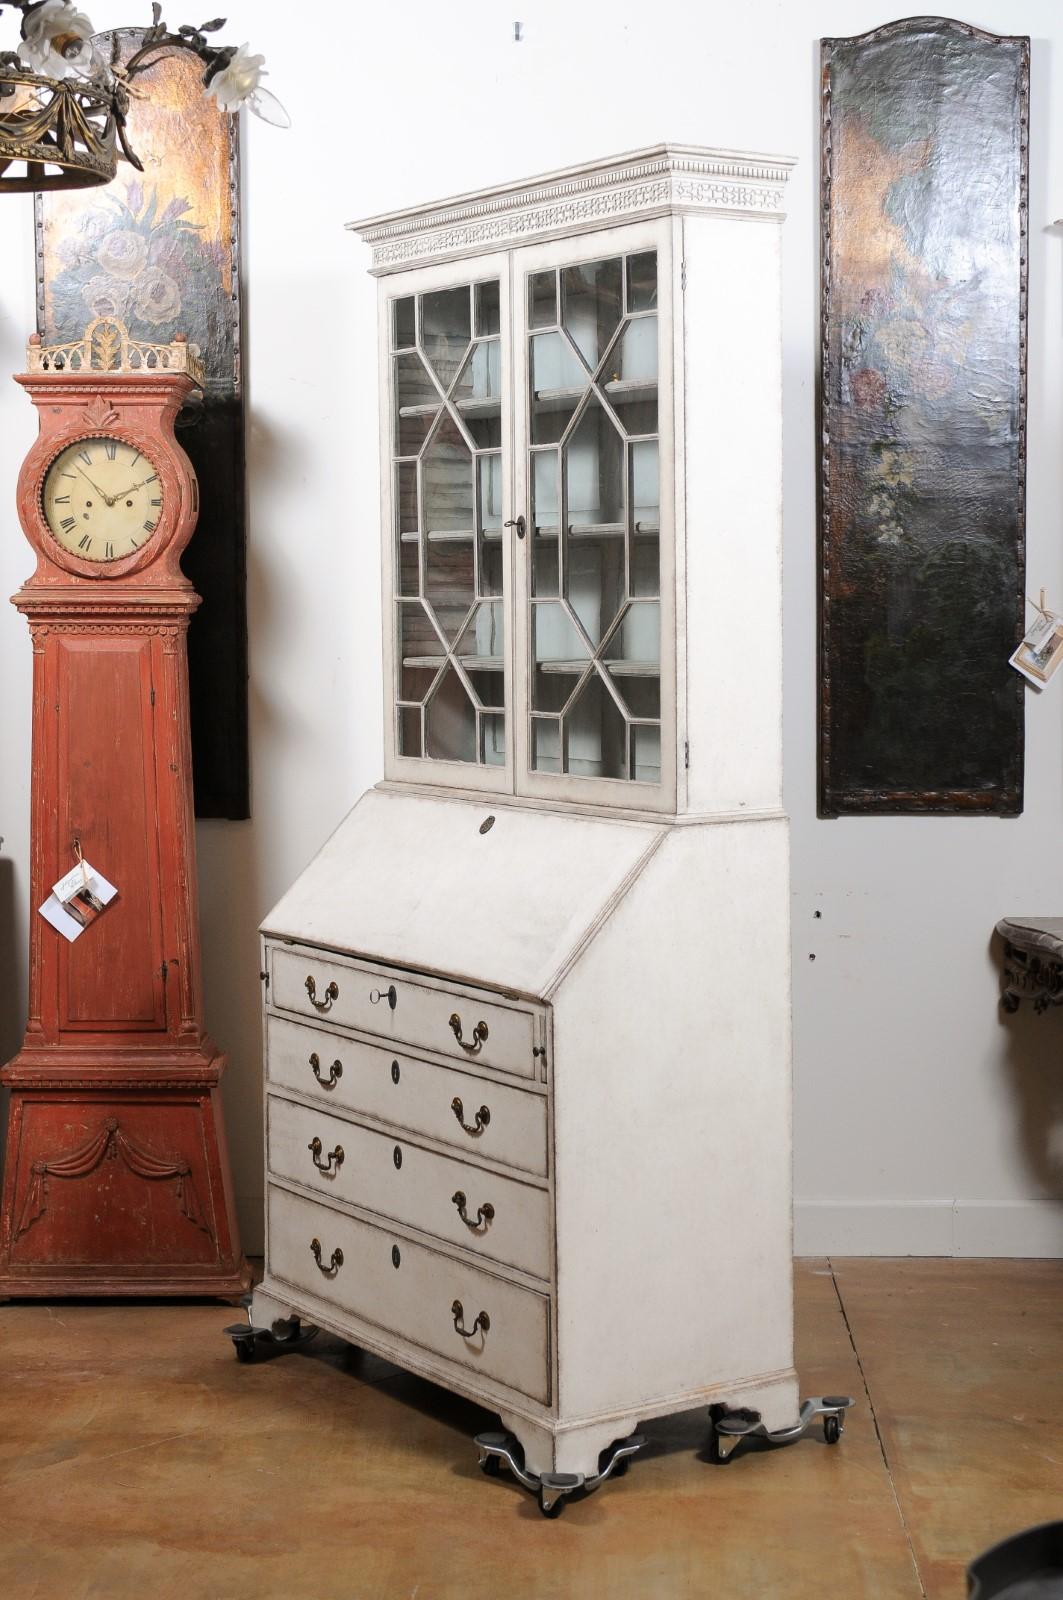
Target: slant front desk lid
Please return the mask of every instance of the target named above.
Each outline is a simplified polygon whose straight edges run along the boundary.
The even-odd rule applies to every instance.
[[[387,963],[466,980],[531,997],[548,998],[567,966],[594,932],[613,903],[626,892],[668,830],[659,824],[601,819],[491,803],[372,789],[365,794],[262,924],[263,934],[298,940]]]

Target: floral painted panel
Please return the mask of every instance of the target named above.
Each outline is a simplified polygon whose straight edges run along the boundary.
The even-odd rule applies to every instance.
[[[142,174],[123,161],[112,184],[99,188],[37,196],[38,328],[46,342],[75,339],[94,315],[114,315],[126,322],[133,337],[163,343],[184,332],[204,360],[207,377],[204,402],[181,413],[177,434],[200,478],[200,522],[181,564],[204,600],[189,628],[189,667],[196,811],[199,816],[247,817],[248,799],[244,426],[240,376],[237,122],[202,92],[202,64],[191,53],[173,52],[140,81],[150,88],[150,99],[133,100],[129,122],[131,141],[145,168]],[[121,30],[122,49],[127,58],[141,41],[140,30]],[[97,40],[109,52],[111,35]]]
[[[1023,687],[1007,660],[1023,633],[1025,447],[1028,38],[1001,38],[949,20],[923,17],[895,23],[862,36],[823,40],[823,336],[821,410],[820,810],[823,815],[858,812],[984,812],[1015,815],[1022,809]]]

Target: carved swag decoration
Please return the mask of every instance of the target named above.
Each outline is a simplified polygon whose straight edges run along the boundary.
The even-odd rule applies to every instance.
[[[181,1158],[172,1159],[155,1155],[138,1145],[120,1129],[117,1119],[110,1117],[86,1143],[68,1154],[35,1161],[32,1168],[32,1176],[15,1236],[20,1237],[48,1208],[48,1178],[76,1179],[87,1176],[105,1159],[116,1160],[119,1156],[136,1176],[148,1181],[176,1180],[176,1199],[180,1213],[214,1240],[213,1231],[200,1203],[189,1162]]]

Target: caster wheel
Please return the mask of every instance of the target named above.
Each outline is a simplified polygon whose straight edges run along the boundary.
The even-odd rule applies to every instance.
[[[249,1338],[242,1338],[233,1340],[237,1360],[241,1363],[251,1363],[254,1358],[254,1347],[253,1340]]]
[[[480,1464],[480,1469],[485,1476],[492,1478],[497,1478],[501,1475],[502,1463],[501,1458],[495,1455],[488,1455]]]
[[[841,1424],[838,1415],[829,1415],[824,1417],[823,1424],[824,1437],[828,1445],[836,1445],[841,1437]]]
[[[564,1497],[557,1498],[552,1505],[547,1505],[542,1491],[540,1491],[538,1501],[540,1512],[546,1519],[556,1519],[560,1515],[564,1505]]]
[[[726,1466],[733,1458],[734,1451],[726,1455],[722,1454],[720,1437],[713,1425],[708,1442],[707,1453],[710,1463],[717,1466]]]

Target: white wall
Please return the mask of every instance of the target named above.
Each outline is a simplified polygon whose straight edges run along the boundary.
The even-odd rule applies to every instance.
[[[246,1245],[259,1246],[261,1198],[256,924],[381,766],[376,500],[374,285],[344,220],[666,139],[797,155],[785,232],[786,800],[793,818],[797,1245],[804,1251],[1063,1254],[1063,1154],[1063,1018],[999,1020],[998,969],[988,949],[993,923],[1006,912],[1063,912],[1063,688],[1027,700],[1027,809],[1022,819],[815,819],[815,498],[814,373],[817,354],[818,37],[876,27],[902,8],[824,0],[754,0],[728,8],[669,0],[512,0],[353,7],[330,0],[306,13],[306,33],[289,37],[303,14],[278,0],[232,0],[226,39],[252,38],[295,122],[286,134],[247,119],[244,163],[250,506],[249,549],[253,821],[199,825],[208,1023],[233,1056],[226,1101]],[[1030,267],[1029,587],[1063,603],[1060,377],[1063,233],[1048,226],[1063,209],[1063,102],[1050,75],[1063,20],[1052,0],[969,5],[963,18],[988,29],[1033,35]],[[15,1049],[25,1002],[30,651],[24,624],[12,608],[0,607],[0,1050]],[[18,371],[33,316],[30,202],[5,196],[0,199],[0,371]],[[4,383],[0,404],[0,595],[12,593],[31,566],[12,507],[16,471],[33,435],[32,411],[21,392]],[[136,21],[143,7],[121,0],[92,0],[98,27]],[[179,0],[169,0],[170,23],[187,20]]]

